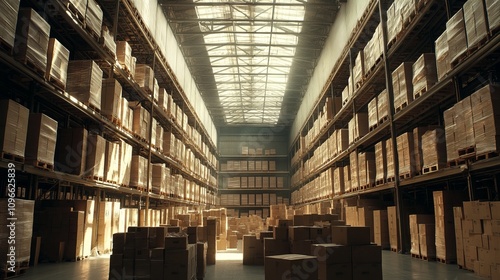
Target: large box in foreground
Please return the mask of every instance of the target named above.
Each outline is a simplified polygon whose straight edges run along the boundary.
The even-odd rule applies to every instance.
[[[318,269],[317,271],[318,263],[316,257],[312,256],[296,254],[283,254],[285,255],[274,256],[270,256],[266,257],[265,262],[265,280],[288,279],[318,279]]]

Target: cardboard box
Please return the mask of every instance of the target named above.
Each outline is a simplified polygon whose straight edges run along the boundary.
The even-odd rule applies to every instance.
[[[460,57],[466,52],[467,48],[467,38],[465,28],[463,9],[461,9],[456,13],[447,21],[446,26],[447,39],[448,43],[450,60],[452,64],[457,62]]]
[[[273,230],[273,235],[274,239],[281,240],[288,240],[289,235],[288,230],[289,232],[289,229],[285,227],[274,227]]]
[[[77,99],[84,104],[90,106],[95,109],[100,110],[101,108],[101,102],[102,80],[103,73],[99,66],[93,60],[70,60],[68,65],[67,84],[66,90],[69,94]]]
[[[349,264],[353,262],[351,257],[352,253],[351,246],[340,245],[334,244],[311,244],[311,250],[310,254],[316,257],[319,263],[334,264]]]
[[[336,244],[345,245],[363,245],[370,244],[370,227],[362,227],[340,226],[332,226],[332,242]]]
[[[352,278],[354,280],[364,280],[368,279],[375,280],[381,280],[383,279],[382,270],[382,265],[379,263],[367,263],[363,264],[353,264],[352,269],[353,273]]]
[[[266,238],[265,240],[264,238],[264,256],[272,256],[276,255],[289,254],[290,252],[290,248],[288,240],[280,240],[270,239]]]
[[[294,254],[298,254],[309,255],[311,252],[311,245],[313,244],[313,240],[297,240],[295,241],[291,241],[290,244],[290,253]]]
[[[187,249],[188,245],[187,236],[169,236],[165,237],[165,248],[166,250],[170,250]]]
[[[310,238],[310,227],[302,226],[290,226],[288,230],[288,238],[290,241],[309,240]]]
[[[26,145],[25,156],[25,161],[35,164],[44,163],[53,169],[57,136],[57,131],[58,123],[47,115],[39,113],[41,114],[30,114],[29,119],[27,137],[28,145]]]
[[[435,231],[435,226],[432,222],[432,224],[419,224],[419,235],[420,255],[429,259],[432,259],[436,257]]]
[[[0,145],[3,152],[13,155],[23,157],[25,156],[26,141],[27,139],[29,119],[29,110],[13,100],[2,100],[0,103],[1,114],[0,115],[0,126],[2,128],[0,135]]]
[[[374,243],[378,245],[383,249],[389,249],[390,247],[389,236],[389,232],[388,217],[387,210],[374,210],[373,212],[374,228]]]
[[[65,128],[63,129],[59,129],[57,136],[55,160],[55,166],[56,170],[66,173],[81,176],[85,169],[86,164],[87,142],[87,130],[83,128]],[[73,161],[67,162],[68,148],[73,152]]]
[[[54,38],[50,38],[49,41],[47,55],[47,64],[45,72],[45,78],[49,81],[55,81],[59,88],[60,86],[63,90],[66,88],[67,76],[67,71],[69,60],[69,50],[64,47],[58,40]]]
[[[0,4],[0,9],[2,12],[2,16],[0,21],[0,25],[4,27],[2,29],[0,32],[0,39],[4,42],[11,48],[15,47],[14,46],[16,31],[16,23],[20,4],[20,0],[13,0],[9,1],[3,1]]]
[[[290,279],[299,277],[299,274],[302,278],[309,279],[318,279],[318,273],[317,269],[310,269],[313,268],[317,268],[318,263],[315,257],[311,256],[302,255],[296,254],[285,254],[278,256],[266,256],[265,263],[265,279],[268,280],[287,278],[289,277]],[[297,266],[300,270],[300,272],[292,268],[297,268]]]
[[[382,254],[381,247],[377,245],[354,245],[350,247],[352,251],[351,258],[353,265],[362,264],[371,264],[375,263],[382,264]]]

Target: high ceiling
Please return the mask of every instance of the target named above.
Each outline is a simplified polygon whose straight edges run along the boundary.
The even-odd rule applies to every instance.
[[[339,7],[339,2],[334,0],[159,0],[167,17],[193,76],[216,126],[241,125],[291,125],[301,102],[323,46]]]

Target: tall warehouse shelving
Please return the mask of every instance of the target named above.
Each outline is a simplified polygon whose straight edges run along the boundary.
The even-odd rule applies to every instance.
[[[446,150],[455,152],[457,156],[446,159],[440,154],[436,163],[424,165],[426,158],[417,168],[414,162],[406,162],[407,158],[422,158],[422,151],[440,141],[440,147],[430,147],[439,153],[443,152],[445,136],[449,134],[446,111],[483,87],[497,82],[493,74],[498,68],[499,35],[496,28],[478,34],[483,36],[467,47],[450,39],[446,42],[441,35],[452,28],[457,13],[471,13],[471,5],[461,10],[466,1],[416,1],[414,6],[396,7],[405,1],[371,1],[362,18],[358,23],[324,87],[320,97],[297,135],[292,135],[293,141],[290,149],[292,186],[292,205],[299,206],[326,201],[342,202],[349,206],[353,198],[377,198],[398,206],[399,234],[402,239],[397,250],[409,251],[408,222],[404,217],[408,207],[413,207],[417,197],[427,201],[432,190],[449,189],[468,189],[469,199],[474,200],[475,194],[489,197],[495,190],[482,187],[481,180],[490,180],[496,191],[497,171],[500,161],[495,155],[498,150],[493,149],[490,153],[476,151],[467,146],[452,148],[447,137]],[[417,60],[425,66],[437,62],[439,79],[432,81],[432,70],[423,75],[429,80],[424,86],[415,87],[416,77],[410,74],[420,68],[414,64]],[[434,141],[422,142],[422,135],[429,130],[434,131]],[[449,54],[448,70],[443,70],[442,53]],[[414,87],[419,89],[412,94],[406,91],[405,85],[412,84],[412,77]],[[408,142],[418,141],[415,145],[415,150],[410,150]],[[321,176],[329,176],[324,185],[319,182]],[[448,52],[443,49],[443,43],[450,43]],[[471,35],[461,28],[463,38]],[[321,189],[310,193],[309,189]],[[383,103],[377,105],[377,99]]]
[[[17,154],[3,149],[0,164],[3,175],[14,162],[16,173],[16,197],[31,200],[95,200],[95,216],[102,214],[106,203],[115,203],[125,209],[131,209],[131,225],[156,225],[167,222],[174,214],[164,210],[177,206],[209,207],[216,204],[217,182],[217,161],[216,131],[206,109],[202,110],[202,104],[194,104],[195,93],[188,80],[172,65],[181,62],[167,61],[165,42],[160,43],[146,24],[135,3],[128,1],[90,1],[82,6],[79,1],[8,1],[13,14],[9,25],[17,28],[15,45],[2,38],[0,57],[2,76],[0,83],[2,100],[11,100],[27,108],[25,113],[41,113],[55,122],[55,130],[50,132],[48,138],[54,142],[52,159],[25,158],[24,149]],[[54,55],[53,66],[61,67],[64,78],[46,75],[46,68],[31,57],[23,56],[20,38],[39,35],[38,41],[55,40],[58,47],[37,47],[28,42],[28,49],[43,58]],[[35,138],[15,139],[29,147],[38,144],[36,134],[30,134],[30,126],[27,133]],[[98,88],[97,104],[85,89],[88,85],[90,95],[94,94],[92,86]],[[154,15],[164,17],[160,6],[154,5]],[[30,33],[37,32],[38,24],[47,30],[46,34]],[[98,237],[96,229],[92,243],[96,246]],[[40,145],[39,150],[52,146]],[[18,124],[17,129],[28,129]],[[123,115],[116,113],[123,108]],[[93,77],[87,80],[89,72]],[[66,58],[60,51],[65,50]],[[126,225],[120,228],[126,231]]]

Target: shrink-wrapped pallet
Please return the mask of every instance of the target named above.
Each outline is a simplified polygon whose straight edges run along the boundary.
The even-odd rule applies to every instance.
[[[354,191],[358,189],[360,185],[359,184],[359,167],[358,154],[356,151],[352,152],[351,152],[349,157],[350,159],[350,166],[351,190]]]
[[[131,76],[135,79],[136,68],[137,62],[137,58],[133,56],[131,57],[130,68],[130,72]]]
[[[427,131],[439,128],[439,126],[424,126],[422,127],[417,127],[413,129],[414,147],[415,172],[421,172],[423,168],[423,157],[422,150],[424,146],[423,147],[422,137]],[[444,136],[444,129],[443,131],[443,138]]]
[[[143,107],[142,107],[140,103],[135,101],[131,101],[133,102],[129,102],[129,105],[133,111],[133,123],[132,130],[134,134],[135,134],[144,140],[148,142],[149,142],[149,133],[150,113]]]
[[[467,44],[468,48],[473,47],[482,42],[486,40],[488,33],[487,23],[486,21],[485,8],[483,4],[483,0],[469,0],[464,3],[463,7],[465,27],[467,38]]]
[[[70,52],[55,38],[50,38],[48,47],[47,56],[47,67],[45,73],[45,77],[47,80],[56,82],[63,90],[66,88],[67,76],[67,72]]]
[[[0,201],[0,226],[4,229],[0,238],[0,250],[1,254],[0,261],[2,262],[2,266],[0,272],[7,275],[7,273],[12,274],[8,269],[12,265],[8,262],[12,260],[10,255],[15,254],[15,269],[19,272],[19,264],[25,263],[27,268],[30,261],[31,243],[33,231],[34,217],[34,200],[27,200],[16,198],[14,207],[15,213],[15,217],[12,217],[10,209],[12,204],[9,199],[3,197]],[[17,218],[14,222],[11,218]],[[11,227],[12,223],[16,226]],[[11,247],[15,247],[14,251]],[[11,242],[14,240],[15,244]]]
[[[333,189],[334,195],[338,195],[343,194],[345,189],[344,178],[344,171],[343,167],[335,167],[333,171]]]
[[[364,187],[368,186],[372,186],[375,180],[375,154],[372,152],[360,152],[358,155],[358,168],[359,182],[360,186]]]
[[[162,125],[158,122],[157,121],[156,130],[156,139],[155,143],[158,150],[161,152],[163,151],[163,138],[164,130]]]
[[[64,128],[58,130],[56,144],[55,165],[55,169],[62,172],[79,176],[83,174],[86,166],[87,140],[88,133],[86,129],[82,128]]]
[[[344,191],[346,192],[350,192],[351,190],[351,178],[350,165],[347,165],[343,167],[344,185]]]
[[[132,49],[128,42],[124,41],[116,41],[116,53],[117,59],[121,66],[131,73],[133,73],[132,71],[135,66],[132,59]]]
[[[403,23],[407,23],[405,25],[409,23],[414,17],[416,12],[416,0],[401,0],[403,1],[398,1],[399,4]]]
[[[67,6],[71,6],[71,10],[74,11],[79,14],[79,19],[82,20],[83,20],[84,17],[86,12],[87,4],[87,0],[62,0],[63,4]]]
[[[154,78],[153,87],[153,98],[154,102],[158,104],[159,100],[159,88],[160,90],[158,82],[156,78]]]
[[[413,144],[414,140],[412,132],[407,132],[402,134],[396,138],[397,142],[398,163],[399,171],[399,176],[407,176],[412,177],[415,171],[414,168],[414,146]]]
[[[118,184],[125,186],[129,186],[130,181],[131,167],[132,157],[133,147],[127,143],[125,141],[121,140],[120,145],[120,152],[119,171]]]
[[[377,111],[378,121],[381,123],[388,119],[389,113],[389,104],[388,93],[386,89],[384,89],[377,97]]]
[[[12,100],[0,100],[0,141],[1,151],[3,154],[3,158],[7,159],[6,154],[19,157],[24,158],[25,154],[26,142],[28,132],[29,114],[29,110],[20,104]]]
[[[112,78],[103,79],[102,85],[101,100],[101,114],[107,117],[113,121],[119,121],[121,118],[121,111],[122,107],[121,103],[122,97],[122,87],[120,83],[116,79]]]
[[[394,41],[399,33],[400,33],[403,25],[401,12],[400,5],[400,1],[394,1],[389,7],[387,11],[387,42],[390,43]]]
[[[113,202],[109,201],[100,201],[98,207],[99,211],[98,212],[98,226],[94,228],[93,235],[97,237],[97,249],[101,254],[110,252],[113,238],[112,233],[112,225]]]
[[[106,25],[102,25],[101,36],[101,41],[105,49],[111,54],[113,59],[115,60],[117,59],[116,55],[116,51],[117,47],[116,43],[114,40],[114,36]]]
[[[371,129],[377,126],[379,118],[378,119],[377,104],[377,97],[374,97],[368,104],[368,125],[370,129]]]
[[[148,65],[144,64],[136,64],[135,73],[134,78],[137,83],[142,89],[146,90],[149,94],[153,93],[154,87],[154,72],[152,68]]]
[[[375,144],[375,164],[376,168],[375,173],[375,180],[377,183],[381,183],[385,181],[387,171],[387,167],[386,148],[386,141],[382,141]]]
[[[446,25],[446,29],[448,44],[450,60],[451,64],[454,65],[458,63],[459,58],[461,58],[467,50],[467,39],[464,20],[463,9],[461,9],[447,21]]]
[[[325,114],[327,120],[332,120],[337,113],[339,112],[342,107],[342,97],[338,97],[337,96],[333,97],[327,97],[326,100],[323,113]]]
[[[152,127],[151,134],[151,144],[153,148],[157,147],[156,141],[157,137],[156,136],[157,129],[158,120],[157,122],[156,118],[152,118],[152,124],[151,129]]]
[[[131,165],[130,186],[132,187],[136,187],[141,189],[145,189],[147,186],[147,173],[148,163],[147,159],[139,155],[133,155],[132,158]]]
[[[397,112],[405,108],[413,99],[412,73],[412,63],[408,62],[403,62],[396,70],[392,72],[392,77],[394,97],[394,107]]]
[[[27,142],[25,154],[26,162],[31,162],[39,166],[45,166],[39,164],[47,164],[47,169],[52,169],[54,164],[55,151],[57,136],[58,123],[47,115],[40,113],[33,113],[29,115],[29,122],[27,136]]]
[[[423,172],[428,173],[426,172],[435,171],[445,167],[446,163],[446,152],[445,133],[443,128],[438,128],[436,129],[430,130],[424,133],[422,137],[422,145],[423,167]]]
[[[435,221],[433,220],[435,219],[433,215],[419,214],[410,214],[409,217],[410,236],[411,244],[410,252],[413,255],[421,256],[420,243],[420,239],[419,224],[431,224]]]
[[[355,59],[355,63],[353,69],[353,73],[354,77],[353,82],[355,83],[356,87],[361,83],[365,75],[364,58],[363,51],[359,51]]]
[[[116,184],[119,182],[120,176],[120,164],[124,164],[120,162],[121,155],[120,152],[120,143],[116,143],[108,141],[106,141],[105,162],[105,181]]]
[[[87,140],[88,138],[86,157],[86,168],[85,172],[84,177],[88,177],[95,180],[104,181],[105,164],[106,146],[106,140],[100,136],[93,134],[89,134]]]
[[[34,68],[38,71],[45,73],[47,65],[47,51],[49,44],[50,25],[36,12],[30,8],[20,8],[17,17],[17,23],[14,52],[14,57],[18,60]]]
[[[385,140],[386,154],[387,170],[386,179],[394,181],[395,174],[394,155],[394,150],[393,146],[392,139]]]
[[[455,133],[456,133],[455,138],[456,147],[458,150],[459,156],[463,156],[469,153],[471,148],[475,146],[474,128],[473,121],[472,107],[471,102],[471,98],[472,97],[468,96],[455,104],[455,122],[456,126]]]
[[[453,207],[460,206],[464,199],[463,193],[460,191],[434,191],[433,196],[435,219],[435,233],[436,257],[443,262],[455,262],[457,259],[455,230],[454,225],[454,218]]]
[[[85,16],[85,25],[88,30],[89,30],[98,37],[100,36],[101,32],[103,17],[103,12],[102,10],[95,0],[87,0],[83,1],[88,3],[87,4]]]
[[[436,58],[436,68],[438,81],[442,80],[445,76],[451,69],[451,60],[450,56],[449,51],[447,32],[445,30],[438,38],[435,42]]]
[[[344,105],[350,100],[350,96],[349,85],[347,85],[342,92],[342,104]]]
[[[498,95],[500,88],[498,85],[486,85],[471,95],[471,99],[473,115],[474,131],[476,150],[476,155],[483,155],[492,152],[498,152],[500,147],[500,123],[499,119],[500,113],[500,95]]]
[[[91,60],[73,60],[69,62],[68,68],[67,87],[67,92],[72,96],[73,96],[81,102],[97,110],[101,110],[101,102],[102,80],[103,72],[95,62]]]
[[[456,130],[457,128],[455,116],[455,107],[451,107],[443,113],[443,117],[445,126],[445,132],[446,152],[447,161],[449,162],[458,159],[458,152],[456,136]]]
[[[132,131],[133,117],[133,112],[130,108],[129,106],[129,102],[126,98],[122,97],[121,100],[121,115],[120,120],[123,128],[128,131]]]
[[[434,53],[423,53],[412,66],[413,78],[413,95],[414,99],[420,96],[430,89],[437,81],[436,58]]]
[[[500,25],[500,2],[496,0],[485,0],[488,22],[489,29],[494,35],[498,29]]]
[[[152,164],[152,192],[157,194],[161,194],[165,192],[165,188],[167,177],[167,169],[165,168],[165,164]]]
[[[14,46],[16,30],[16,26],[19,8],[20,0],[6,0],[0,2],[0,12],[2,16],[0,18],[0,26],[3,26],[0,30],[0,40],[5,43],[8,47],[13,48]]]

